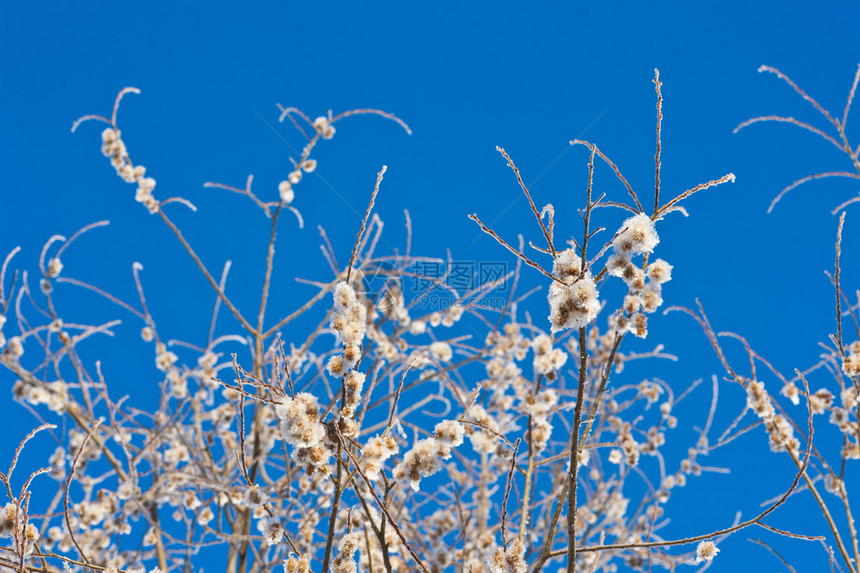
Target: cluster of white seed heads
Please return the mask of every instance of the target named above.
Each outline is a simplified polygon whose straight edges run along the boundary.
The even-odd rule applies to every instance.
[[[342,355],[333,355],[328,363],[328,371],[332,376],[339,377],[356,365],[360,357],[362,343],[366,330],[367,310],[363,303],[358,299],[353,288],[343,280],[334,287],[334,307],[330,326],[340,335],[344,350]]]
[[[452,453],[452,449],[462,444],[464,439],[465,431],[462,423],[450,420],[446,420],[436,425],[434,429],[434,437],[425,438],[417,441],[409,451],[403,456],[403,461],[394,468],[393,474],[396,479],[406,479],[414,491],[418,491],[421,478],[433,475],[441,469],[443,460],[449,459]]]
[[[358,569],[354,556],[359,547],[360,537],[357,533],[352,532],[343,536],[338,544],[338,554],[332,561],[330,568],[330,573],[357,573]]]
[[[552,332],[570,328],[578,329],[584,327],[596,317],[600,308],[598,297],[598,290],[590,272],[581,268],[582,261],[572,248],[558,253],[553,265],[553,275],[559,280],[553,280],[550,285],[548,296],[550,307],[550,318]]]
[[[650,263],[644,270],[633,261],[634,256],[650,253],[659,242],[654,223],[647,215],[641,213],[625,220],[612,243],[613,252],[607,260],[606,267],[609,274],[621,278],[627,286],[629,293],[625,298],[621,309],[612,319],[614,327],[621,332],[628,331],[638,337],[643,338],[647,336],[647,319],[646,314],[655,312],[663,303],[662,292],[662,284],[670,280],[672,268],[665,260],[658,259]]]
[[[135,200],[145,206],[150,213],[157,213],[159,204],[152,194],[156,184],[155,178],[145,176],[146,168],[141,165],[133,165],[128,155],[126,146],[122,140],[120,130],[114,127],[109,127],[102,131],[102,154],[110,159],[111,164],[122,179],[128,183],[136,183],[138,187],[136,193]]]

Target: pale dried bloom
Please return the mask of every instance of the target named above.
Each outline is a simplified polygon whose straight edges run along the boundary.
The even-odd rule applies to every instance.
[[[294,192],[291,183],[287,180],[282,180],[278,186],[280,201],[286,204],[290,204],[294,198]]]
[[[344,359],[342,355],[332,355],[327,364],[327,370],[329,374],[336,378],[342,376],[345,368],[344,363]]]
[[[538,374],[550,375],[561,368],[567,361],[568,356],[562,349],[553,349],[550,337],[542,333],[533,340],[532,345],[535,355],[533,363],[534,372]]]
[[[773,418],[775,414],[774,408],[762,382],[752,381],[747,388],[747,406],[760,418],[764,420],[768,420]]]
[[[404,455],[403,461],[394,468],[393,476],[399,480],[406,479],[414,491],[418,491],[421,478],[431,476],[441,469],[439,450],[440,444],[433,438],[426,438],[416,442],[411,450]]]
[[[624,301],[622,306],[622,310],[629,315],[633,315],[635,313],[640,310],[642,303],[642,299],[638,296],[629,294],[625,296]]]
[[[607,272],[612,276],[622,278],[627,270],[632,264],[629,255],[615,252],[608,257],[606,265]]]
[[[832,405],[833,399],[833,394],[826,389],[821,389],[809,396],[809,407],[813,415],[814,414],[822,414]]]
[[[674,267],[662,259],[656,259],[647,266],[646,275],[649,281],[656,284],[662,284],[671,280],[671,272]]]
[[[59,258],[54,257],[49,260],[47,268],[47,272],[48,278],[53,278],[58,277],[63,268],[63,265]]]
[[[322,134],[323,139],[331,139],[335,133],[335,129],[329,122],[328,118],[321,116],[315,119],[313,123],[314,127],[318,132]]]
[[[316,168],[318,162],[314,159],[307,159],[301,164],[301,168],[307,173],[312,173]]]
[[[641,312],[636,312],[631,318],[628,324],[628,330],[635,336],[641,338],[647,337],[647,316]]]
[[[9,537],[13,535],[17,526],[18,512],[17,504],[9,502],[11,503],[7,503],[0,514],[0,537]]]
[[[435,342],[430,345],[430,355],[436,360],[440,362],[447,362],[451,360],[453,356],[453,352],[451,346],[445,342]]]
[[[551,408],[555,406],[558,402],[558,395],[556,391],[550,388],[544,388],[535,394],[531,393],[527,394],[522,400],[521,407],[526,414],[533,416],[545,416]]]
[[[143,341],[146,342],[151,342],[154,337],[154,333],[153,329],[147,326],[148,327],[143,327],[140,334]]]
[[[842,363],[842,367],[843,371],[847,376],[852,377],[860,376],[860,353],[852,353],[844,357]]]
[[[553,281],[550,285],[548,296],[550,307],[550,314],[551,330],[554,332],[568,328],[583,328],[596,317],[600,307],[597,288],[589,273],[585,273],[580,279],[570,285],[566,285]]]
[[[207,504],[197,515],[197,522],[202,525],[206,525],[214,519],[215,515],[211,508]]]
[[[372,481],[377,481],[380,477],[385,461],[400,451],[395,439],[388,435],[371,437],[362,450],[362,457],[359,463],[366,475]]]
[[[618,253],[641,254],[653,251],[653,248],[660,242],[653,221],[643,212],[626,219],[620,229],[624,229],[614,240],[613,245]]]
[[[438,453],[442,459],[446,459],[450,458],[452,449],[461,445],[464,440],[465,430],[462,423],[452,420],[445,420],[435,426],[434,432],[438,448]]]
[[[578,278],[582,270],[582,261],[572,248],[558,252],[553,264],[553,274],[565,283],[569,283]]]
[[[284,560],[283,564],[285,573],[312,573],[310,566],[309,559],[306,555],[296,556],[295,554],[291,554],[288,559]]]
[[[288,176],[288,182],[293,185],[298,184],[301,180],[302,176],[302,172],[300,168],[296,168],[295,170],[291,172]]]
[[[354,558],[354,554],[358,550],[360,538],[358,533],[348,533],[342,537],[338,545],[338,554],[333,560],[330,566],[330,573],[357,573],[357,565]]]
[[[779,393],[787,398],[795,405],[799,405],[800,394],[797,386],[792,383],[786,383]]]
[[[709,562],[715,557],[720,550],[716,546],[712,541],[703,541],[698,544],[696,551],[696,564],[704,561]]]
[[[660,284],[650,283],[644,287],[641,294],[642,310],[647,313],[654,313],[663,303]]]
[[[325,444],[321,443],[310,447],[305,447],[296,449],[293,455],[293,459],[310,475],[318,474],[324,476],[330,473],[329,463],[332,453]]]
[[[344,376],[344,403],[342,411],[343,416],[348,417],[354,416],[356,410],[360,404],[361,394],[365,380],[365,374],[352,370]]]
[[[366,328],[367,311],[363,303],[358,300],[352,287],[342,280],[334,288],[334,311],[331,321],[331,327],[339,333],[345,346],[355,345],[356,347],[360,346],[365,336]],[[355,363],[346,359],[345,368],[351,368]]]
[[[260,521],[260,525],[265,541],[268,546],[272,546],[280,543],[284,536],[285,531],[284,528],[278,519],[274,517],[270,517]]]
[[[830,423],[837,426],[841,431],[845,431],[849,428],[850,420],[848,414],[845,409],[838,407],[834,407],[831,412],[831,415],[829,419]]]
[[[24,349],[22,341],[20,337],[15,336],[8,339],[7,346],[5,352],[13,359],[19,359],[24,353]]]
[[[507,549],[497,548],[490,560],[487,563],[491,573],[525,573],[527,570],[527,564],[524,557],[525,552],[525,548],[519,539],[515,539],[509,543]]]
[[[159,343],[156,348],[156,366],[160,371],[165,372],[170,370],[178,360],[178,356],[174,353],[166,350],[165,344]]]
[[[824,478],[825,490],[830,493],[836,495],[840,495],[842,490],[842,480],[837,477],[831,473],[827,473]]]
[[[246,507],[253,508],[261,507],[265,504],[267,499],[265,494],[260,489],[259,485],[255,484],[245,488],[243,499],[244,504]]]
[[[286,398],[283,403],[277,404],[276,411],[280,419],[282,435],[285,441],[299,448],[308,448],[320,444],[325,437],[325,429],[319,419],[319,408],[316,397],[308,393],[297,393],[294,398]]]
[[[769,444],[772,451],[777,452],[788,451],[797,452],[800,446],[799,441],[793,437],[793,429],[790,423],[781,415],[777,415],[773,417],[765,420],[765,428],[769,435]]]

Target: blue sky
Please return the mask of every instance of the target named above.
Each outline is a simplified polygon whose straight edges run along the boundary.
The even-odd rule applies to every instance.
[[[0,256],[22,244],[21,261],[33,271],[40,246],[54,233],[68,235],[87,223],[110,218],[112,226],[93,232],[63,259],[69,273],[132,300],[131,263],[141,261],[160,327],[170,327],[177,338],[201,337],[208,319],[211,296],[204,281],[187,273],[188,262],[172,236],[132,200],[133,189],[119,181],[98,151],[100,127],[86,125],[71,135],[72,120],[86,113],[107,113],[119,88],[132,85],[143,91],[124,100],[119,122],[132,155],[157,179],[160,196],[183,195],[201,207],[198,213],[175,215],[213,268],[234,260],[233,277],[259,276],[267,226],[242,198],[202,188],[207,180],[240,186],[252,172],[259,189],[275,189],[301,142],[288,125],[278,124],[276,103],[297,106],[312,116],[369,106],[396,113],[412,127],[412,135],[379,118],[361,117],[340,123],[336,137],[318,148],[319,172],[297,188],[295,202],[308,224],[300,231],[290,223],[282,227],[276,288],[304,296],[291,277],[328,278],[315,225],[324,224],[342,260],[346,258],[379,166],[389,167],[377,204],[391,246],[404,245],[403,209],[411,212],[414,252],[439,257],[450,246],[455,259],[498,260],[507,257],[465,217],[475,211],[504,237],[541,236],[515,181],[494,147],[500,144],[514,157],[539,204],[554,203],[560,232],[580,233],[575,210],[583,201],[587,153],[567,143],[576,136],[597,142],[646,198],[653,186],[654,122],[653,69],[659,67],[664,85],[663,184],[667,195],[734,171],[738,182],[695,196],[689,203],[690,218],[670,217],[661,227],[659,255],[675,265],[674,279],[663,293],[667,303],[692,306],[699,297],[717,329],[741,332],[784,373],[813,363],[833,326],[832,290],[823,271],[832,269],[836,221],[830,209],[856,193],[856,184],[836,180],[812,183],[787,195],[770,216],[766,207],[781,188],[809,173],[852,168],[833,145],[785,125],[756,125],[733,136],[732,128],[749,117],[776,112],[826,127],[812,109],[776,77],[755,72],[762,63],[782,69],[827,107],[840,114],[860,57],[857,39],[860,3],[844,1],[806,2],[790,1],[497,3],[206,3],[8,2],[0,10]],[[779,493],[791,475],[785,460],[766,452],[765,436],[758,434],[740,441],[722,463],[746,465],[753,476],[707,478],[678,497],[679,524],[700,530],[732,521],[735,509],[751,515],[758,502]],[[654,322],[652,333],[683,359],[660,374],[678,388],[720,370],[703,337],[691,320],[673,314]],[[712,570],[779,564],[763,549],[745,541],[753,532],[728,541]],[[74,292],[65,300],[83,315],[111,318],[118,313],[97,300]],[[789,543],[784,553],[812,570],[827,567],[823,551]],[[597,164],[596,189],[622,201],[625,192],[605,166]],[[845,238],[846,258],[858,256],[860,233],[849,208]],[[797,500],[774,525],[811,509],[805,500]],[[24,425],[0,437],[4,452],[25,433]],[[239,280],[231,287],[240,301],[258,289]],[[846,266],[844,280],[852,291],[860,279],[856,266]],[[821,516],[810,511],[808,533],[824,532]],[[29,420],[23,410],[6,402],[2,413]],[[282,296],[276,312],[291,310],[290,296]],[[728,389],[724,399],[740,404],[741,394]],[[722,493],[741,486],[736,503]],[[611,229],[619,216],[606,213]],[[533,315],[546,312],[538,300]]]

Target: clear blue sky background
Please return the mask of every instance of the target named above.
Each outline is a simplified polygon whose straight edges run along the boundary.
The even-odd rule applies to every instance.
[[[362,117],[340,123],[336,138],[318,148],[319,174],[298,186],[294,204],[305,214],[306,228],[282,227],[275,313],[291,311],[305,291],[291,277],[328,279],[315,225],[325,225],[341,259],[346,258],[379,166],[390,166],[377,204],[390,244],[403,248],[403,208],[413,215],[413,252],[441,257],[449,246],[455,259],[498,260],[505,255],[465,217],[475,211],[505,237],[540,237],[515,181],[494,148],[503,145],[518,163],[539,204],[554,203],[560,234],[580,233],[574,209],[583,203],[587,153],[567,145],[576,136],[597,142],[645,198],[653,189],[654,115],[653,68],[659,67],[664,85],[664,192],[669,195],[733,171],[738,182],[692,198],[689,218],[673,217],[662,224],[658,254],[676,266],[664,293],[667,304],[693,305],[698,296],[718,329],[740,331],[784,373],[813,363],[833,325],[833,292],[823,272],[832,268],[836,220],[829,210],[857,192],[856,184],[840,181],[813,183],[788,195],[770,216],[765,208],[780,188],[809,173],[852,168],[832,145],[785,125],[758,125],[732,136],[739,121],[772,112],[827,126],[785,83],[755,71],[762,63],[779,67],[839,116],[859,59],[860,3],[844,1],[594,2],[549,3],[479,2],[401,3],[53,2],[5,3],[0,15],[0,255],[21,244],[20,264],[34,272],[40,246],[54,233],[68,235],[90,222],[110,218],[112,225],[85,238],[64,257],[65,272],[133,300],[131,262],[140,260],[158,324],[176,338],[203,340],[213,297],[165,227],[133,201],[133,188],[121,182],[99,152],[99,126],[88,125],[71,135],[72,120],[86,113],[108,113],[117,90],[131,84],[144,92],[126,99],[119,117],[132,158],[158,179],[157,196],[186,196],[201,208],[195,215],[175,207],[176,218],[213,269],[233,259],[231,290],[237,300],[254,301],[268,227],[246,199],[201,187],[206,180],[239,185],[253,172],[258,191],[275,199],[275,186],[287,173],[300,140],[289,126],[277,124],[276,102],[300,107],[312,117],[366,105],[397,113],[413,127],[412,137],[384,119]],[[763,433],[743,438],[713,465],[737,465],[734,476],[703,477],[673,497],[676,531],[700,532],[731,522],[737,509],[751,516],[760,502],[781,492],[791,479],[790,461],[769,453]],[[682,361],[660,366],[659,375],[678,389],[720,370],[702,334],[688,318],[672,315],[654,320],[651,333]],[[779,562],[745,538],[768,536],[753,530],[729,539],[711,570],[780,570]],[[804,497],[775,515],[771,523],[823,534],[825,523]],[[150,350],[140,347],[140,363],[110,364],[118,394],[146,384],[134,368],[152,368]],[[71,313],[108,320],[121,313],[89,295],[60,294]],[[820,546],[780,543],[799,569],[821,571],[829,567]],[[5,399],[1,415],[17,422],[0,434],[3,453],[26,433],[28,413]],[[845,238],[846,261],[860,256],[859,205],[849,212]],[[607,167],[597,165],[597,189],[620,201],[626,195]],[[694,397],[678,427],[689,428],[707,411],[706,390]],[[729,416],[743,401],[738,389],[726,386],[721,403]],[[128,315],[119,339],[133,345],[139,327]],[[857,264],[846,264],[845,283],[851,291],[860,281]],[[693,433],[680,428],[675,438],[682,453]],[[535,300],[532,315],[542,317],[545,303]],[[619,222],[616,214],[605,213],[610,228]]]

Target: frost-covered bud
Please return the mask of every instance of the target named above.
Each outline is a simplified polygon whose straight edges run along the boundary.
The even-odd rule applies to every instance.
[[[388,435],[376,436],[368,440],[362,451],[362,457],[359,464],[363,469],[368,478],[372,481],[380,479],[382,471],[385,461],[394,455],[399,452],[399,447],[394,439]]]
[[[585,326],[596,317],[600,307],[597,288],[590,275],[586,275],[570,285],[564,285],[554,281],[550,284],[548,299],[550,306],[550,316],[551,328],[553,332],[568,328],[580,328]]]
[[[656,232],[653,221],[645,213],[640,213],[625,220],[621,227],[622,230],[614,240],[613,244],[617,252],[621,253],[640,254],[653,251],[653,249],[659,242],[659,238]]]
[[[346,367],[352,368],[358,361],[360,357],[361,351],[359,346],[355,344],[349,344],[344,346],[344,350],[343,359]]]
[[[636,313],[641,307],[642,303],[642,299],[638,296],[634,295],[626,295],[622,307],[623,311],[629,315]]]
[[[284,180],[279,183],[278,187],[280,199],[280,201],[286,204],[290,204],[294,198],[294,193],[290,181]]]
[[[285,531],[284,528],[278,519],[274,517],[264,519],[260,523],[262,528],[261,531],[268,546],[272,546],[280,543],[284,536]]]
[[[527,569],[527,564],[525,560],[525,548],[518,538],[516,538],[508,544],[507,549],[501,547],[497,548],[487,564],[491,573],[526,573]]]
[[[141,337],[144,342],[151,342],[154,337],[154,333],[153,329],[148,326],[142,328],[140,333]]]
[[[315,119],[313,123],[314,128],[319,132],[322,132],[329,124],[328,120],[325,116],[320,116]]]
[[[660,284],[650,283],[643,289],[641,294],[642,310],[647,313],[653,313],[662,305],[663,301]]]
[[[365,380],[365,374],[352,370],[344,376],[344,403],[342,413],[345,417],[350,417],[354,416],[356,410],[360,404],[361,394]]]
[[[632,316],[628,326],[629,331],[635,336],[641,338],[647,337],[647,316],[639,311]]]
[[[752,381],[747,388],[747,407],[751,409],[758,417],[764,420],[769,420],[773,418],[775,414],[775,410],[762,382]]]
[[[646,270],[646,274],[649,280],[650,281],[657,284],[662,284],[671,280],[671,272],[673,267],[664,260],[662,259],[657,259],[649,264]]]
[[[146,177],[138,182],[139,188],[144,191],[151,193],[154,189],[156,185],[156,180],[151,177]]]
[[[243,499],[244,504],[246,507],[253,508],[262,507],[266,502],[266,495],[260,489],[259,485],[255,484],[245,488]]]
[[[614,253],[608,257],[606,264],[607,272],[612,276],[623,277],[624,272],[631,263],[629,255],[620,253]]]
[[[104,129],[101,135],[103,144],[111,144],[119,139],[119,131],[111,127]]]
[[[296,447],[305,448],[311,447],[321,443],[325,437],[325,427],[320,423],[319,408],[316,398],[310,393],[299,393],[293,398],[288,398],[282,403],[276,405],[276,411],[280,419],[282,435],[285,441]]]
[[[453,352],[451,346],[445,342],[435,342],[430,345],[430,355],[436,360],[440,362],[447,362],[451,360],[453,356]]]
[[[11,537],[14,533],[16,528],[18,516],[18,508],[16,504],[11,502],[6,504],[4,508],[0,512],[0,537]]]
[[[446,420],[436,425],[434,429],[435,437],[437,441],[439,455],[444,459],[450,458],[452,449],[461,445],[464,441],[465,429],[462,423],[452,420]]]
[[[24,349],[22,341],[20,337],[15,336],[8,339],[7,346],[5,352],[13,359],[19,359],[24,353]]]
[[[553,264],[553,275],[566,283],[570,283],[578,277],[582,270],[582,260],[571,248],[558,252]]]
[[[335,133],[335,129],[329,122],[327,118],[322,116],[315,119],[313,124],[315,129],[322,134],[323,139],[331,139]]]
[[[343,340],[344,345],[360,345],[365,335],[366,327],[367,311],[363,303],[358,300],[352,287],[344,281],[340,281],[334,289],[334,310],[331,321],[332,328],[338,332]]]
[[[552,344],[551,340],[549,336],[545,334],[540,334],[532,340],[531,346],[536,356],[538,356],[550,353],[552,350]]]
[[[411,450],[404,455],[403,461],[394,468],[393,476],[399,480],[406,479],[414,491],[418,491],[421,478],[431,476],[441,469],[441,465],[438,453],[439,445],[434,438],[426,438],[416,442]]]
[[[360,537],[358,533],[348,533],[342,537],[338,545],[338,554],[332,561],[330,568],[330,573],[357,573],[358,569],[354,556],[359,547]]]
[[[800,394],[797,386],[792,383],[786,383],[779,393],[787,398],[795,405],[799,405]]]
[[[344,308],[348,308],[356,303],[356,295],[354,289],[343,280],[335,285],[334,294],[334,300],[336,305]]]
[[[703,541],[698,544],[696,551],[696,564],[704,561],[709,562],[715,557],[720,550],[716,546],[712,541]]]
[[[55,278],[59,275],[63,268],[63,265],[59,258],[54,257],[50,259],[48,263],[47,270],[47,274],[48,278]]]
[[[298,556],[291,554],[288,559],[284,560],[283,564],[285,573],[312,573],[310,566],[309,558],[306,555]]]
[[[119,175],[124,181],[128,183],[132,183],[136,180],[134,172],[134,168],[129,164],[123,164],[118,170]]]
[[[331,376],[337,378],[341,376],[344,371],[344,361],[342,355],[332,355],[327,364],[327,370]]]
[[[860,376],[860,353],[852,353],[845,357],[842,362],[842,367],[843,371],[847,376],[852,377]]]
[[[631,291],[638,291],[644,288],[645,284],[645,274],[641,268],[631,262],[627,266],[622,272],[621,277]]]
[[[156,366],[160,371],[165,372],[170,370],[178,360],[178,356],[174,353],[166,350],[166,346],[162,343],[156,345]]]

